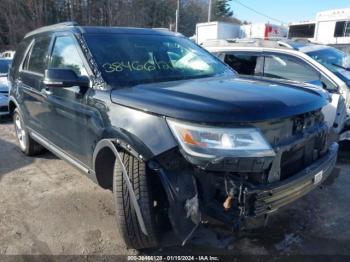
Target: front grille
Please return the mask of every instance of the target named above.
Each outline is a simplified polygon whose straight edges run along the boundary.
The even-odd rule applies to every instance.
[[[304,137],[306,133],[314,133],[314,135],[308,138],[301,143],[295,145],[282,153],[281,160],[281,171],[280,180],[283,180],[299,172],[309,166],[323,155],[324,155],[326,149],[327,135],[327,128],[322,124],[323,120],[323,116],[321,112],[315,112],[311,113],[308,113],[292,118],[293,123],[292,136],[296,138],[300,137]]]
[[[280,179],[283,180],[290,177],[295,174],[299,172],[309,166],[325,154],[326,150],[325,151],[327,136],[324,132],[310,139],[301,144],[295,146],[289,150],[283,152],[281,159],[281,174]]]
[[[300,146],[295,147],[283,153],[281,159],[281,180],[283,180],[297,173],[302,170],[309,165],[315,160],[317,159],[317,155],[315,158],[313,147],[314,144],[313,141],[309,141],[309,142]]]
[[[298,116],[293,119],[293,135],[295,135],[299,133],[303,133],[306,131],[305,130],[309,129],[318,125],[322,122],[324,118],[322,114],[318,111],[319,112],[308,113]]]

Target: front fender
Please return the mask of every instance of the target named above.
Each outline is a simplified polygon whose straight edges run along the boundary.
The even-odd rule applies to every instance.
[[[177,144],[168,126],[164,117],[137,110],[129,108],[116,104],[110,104],[110,110],[108,113],[108,117],[110,121],[110,127],[106,132],[105,138],[114,138],[120,147],[132,152],[133,154],[142,155],[143,159],[147,161],[152,158],[177,146]]]

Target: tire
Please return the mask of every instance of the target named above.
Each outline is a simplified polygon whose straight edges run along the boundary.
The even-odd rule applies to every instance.
[[[157,233],[155,223],[155,211],[153,205],[152,190],[151,190],[149,178],[146,172],[146,168],[145,163],[140,161],[128,153],[120,152],[120,156],[128,174],[141,210],[148,236],[147,236],[142,232],[138,222],[137,217],[131,202],[128,189],[122,173],[122,169],[118,161],[116,160],[114,168],[113,191],[116,208],[116,214],[118,230],[119,230],[127,247],[137,249],[137,250],[157,247],[158,243],[157,238]]]
[[[17,141],[21,150],[25,155],[29,156],[33,156],[38,154],[42,152],[43,151],[43,147],[31,138],[26,128],[22,119],[22,117],[17,107],[14,111],[13,116],[13,120],[15,128]]]

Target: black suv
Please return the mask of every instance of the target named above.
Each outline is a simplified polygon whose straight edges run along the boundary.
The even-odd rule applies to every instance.
[[[18,47],[9,75],[10,87],[10,110],[13,114],[16,133],[21,150],[28,155],[36,155],[44,147],[72,164],[104,188],[112,190],[115,200],[117,223],[127,245],[137,249],[156,247],[161,224],[167,219],[175,232],[185,244],[200,223],[221,223],[233,229],[242,228],[249,217],[264,217],[300,197],[313,189],[331,173],[336,161],[338,145],[328,140],[329,129],[320,110],[328,103],[326,94],[311,87],[241,79],[225,64],[183,36],[166,31],[134,28],[81,27],[72,22],[37,29],[27,35]]]

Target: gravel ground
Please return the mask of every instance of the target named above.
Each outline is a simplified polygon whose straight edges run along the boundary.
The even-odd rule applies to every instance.
[[[0,255],[30,255],[34,254],[57,255],[136,255],[137,251],[125,249],[116,230],[112,194],[108,191],[100,188],[90,180],[66,163],[49,153],[44,154],[36,158],[26,157],[22,154],[16,144],[13,127],[9,120],[0,124]],[[267,227],[243,234],[238,238],[234,238],[227,232],[217,229],[215,233],[205,228],[200,228],[192,241],[184,247],[180,247],[172,234],[167,233],[162,240],[161,248],[140,253],[150,255],[208,254],[217,255],[229,254],[260,255],[308,255],[312,254],[333,255],[350,255],[350,176],[349,145],[343,151],[334,176],[318,189],[271,217]]]

